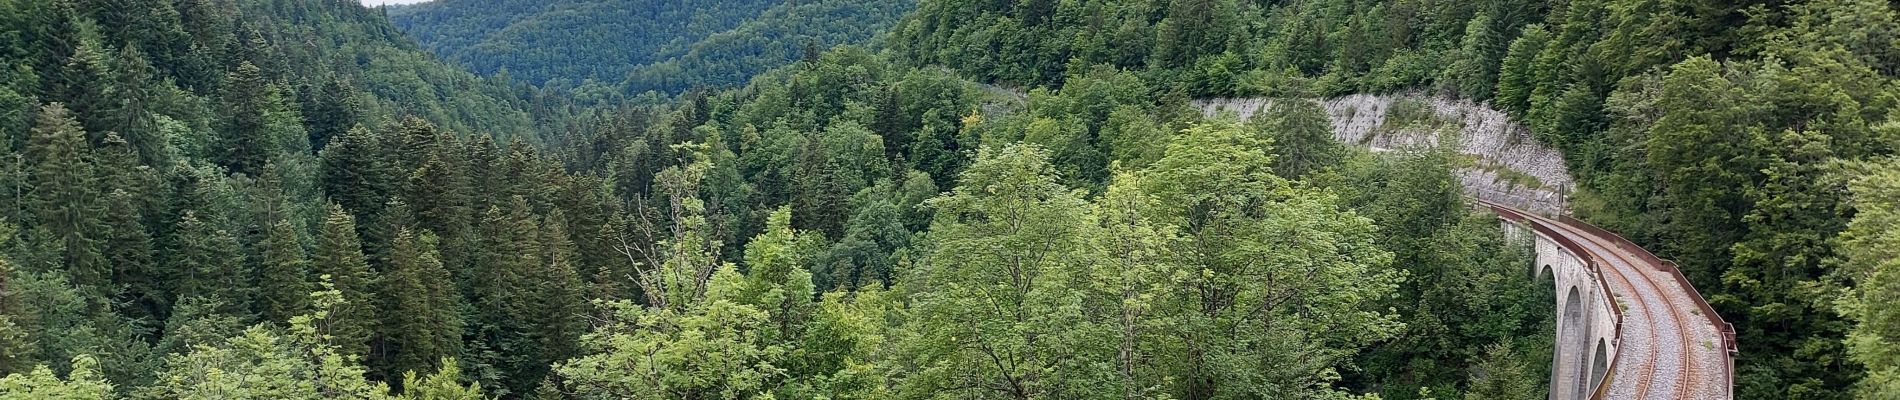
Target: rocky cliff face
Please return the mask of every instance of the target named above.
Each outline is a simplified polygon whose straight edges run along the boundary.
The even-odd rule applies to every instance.
[[[1504,113],[1467,101],[1420,95],[1353,95],[1319,101],[1330,115],[1336,140],[1368,147],[1375,151],[1390,151],[1447,145],[1472,158],[1471,163],[1458,169],[1458,174],[1467,192],[1480,198],[1546,214],[1561,213],[1566,207],[1565,196],[1574,189],[1574,183],[1558,151],[1533,141],[1527,128],[1511,121]],[[1232,113],[1245,120],[1263,112],[1272,100],[1257,98],[1200,99],[1192,104],[1206,114]]]

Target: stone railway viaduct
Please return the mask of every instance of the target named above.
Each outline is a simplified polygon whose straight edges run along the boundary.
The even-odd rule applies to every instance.
[[[1524,127],[1509,120],[1503,113],[1470,102],[1416,95],[1355,95],[1317,101],[1331,116],[1336,140],[1380,150],[1448,146],[1476,160],[1457,172],[1464,188],[1483,208],[1498,215],[1508,235],[1532,238],[1536,263],[1525,275],[1551,281],[1556,292],[1558,318],[1550,390],[1551,400],[1612,399],[1733,399],[1733,361],[1736,354],[1734,327],[1720,318],[1674,264],[1615,234],[1566,216],[1566,196],[1574,187],[1559,152],[1536,143]],[[1230,113],[1244,120],[1266,111],[1274,99],[1205,99],[1193,104],[1209,115]]]
[[[1534,270],[1525,272],[1537,279],[1552,279],[1557,295],[1558,320],[1550,386],[1550,399],[1732,399],[1732,370],[1735,351],[1734,328],[1715,313],[1672,262],[1661,259],[1617,235],[1569,217],[1545,217],[1487,201],[1478,201],[1504,221],[1508,235],[1532,235],[1536,252]]]

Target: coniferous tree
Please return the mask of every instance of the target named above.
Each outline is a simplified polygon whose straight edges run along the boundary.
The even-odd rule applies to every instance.
[[[55,103],[42,108],[33,138],[27,147],[29,192],[25,204],[39,226],[49,231],[65,250],[61,259],[73,282],[101,295],[109,282],[111,268],[103,254],[101,237],[107,230],[101,218],[105,210],[98,187],[98,179],[90,159],[90,150],[85,141],[85,133],[63,105]]]
[[[222,92],[223,110],[227,118],[220,132],[219,156],[220,164],[232,172],[256,176],[274,155],[269,121],[272,104],[273,89],[260,68],[246,62],[239,65],[225,80]]]
[[[466,171],[439,153],[431,156],[410,174],[408,181],[409,192],[405,198],[413,211],[418,226],[444,236],[459,238],[469,228],[470,220],[469,198],[472,189]]]
[[[94,151],[96,168],[99,173],[99,186],[102,191],[124,191],[136,198],[145,197],[154,191],[157,177],[153,168],[142,165],[139,154],[134,146],[117,133],[108,133],[103,141]],[[148,200],[141,199],[126,205],[137,210],[144,210],[153,203]]]
[[[545,373],[547,365],[543,357],[545,349],[533,322],[538,319],[535,295],[541,278],[529,275],[538,272],[537,266],[540,257],[537,242],[540,237],[536,221],[525,198],[516,196],[506,203],[507,212],[500,207],[491,207],[481,223],[479,253],[472,261],[474,265],[468,282],[470,302],[477,310],[469,328],[481,347],[494,352],[481,358],[472,356],[470,360],[496,367],[503,376],[497,381],[499,388],[512,392],[527,392],[532,390]]]
[[[305,128],[308,133],[308,139],[313,149],[322,150],[333,139],[344,134],[357,125],[361,119],[360,102],[355,88],[340,78],[331,78],[315,88],[305,88],[303,92],[309,99],[302,102]]]
[[[0,63],[0,83],[0,101],[0,200],[11,205],[0,208],[0,218],[6,218],[17,223],[25,221],[23,196],[26,186],[25,156],[22,151],[31,136],[31,132],[36,122],[38,103],[30,94],[37,84],[37,76],[22,63],[14,64]]]
[[[334,337],[334,343],[342,354],[366,355],[376,319],[376,314],[371,295],[375,281],[366,258],[357,232],[356,219],[339,206],[331,205],[319,233],[316,249],[312,258],[312,269],[315,274],[328,280],[349,303],[329,311],[331,324],[326,324],[324,333]]]
[[[1172,0],[1167,2],[1167,16],[1156,25],[1157,39],[1152,61],[1157,65],[1169,67],[1181,67],[1191,65],[1196,58],[1220,52],[1227,48],[1233,26],[1236,6],[1231,0]]]
[[[540,254],[534,275],[540,279],[538,291],[534,296],[540,308],[535,314],[538,320],[534,324],[538,330],[547,352],[544,358],[547,363],[551,364],[577,355],[576,342],[585,329],[585,323],[581,318],[585,314],[587,289],[575,267],[579,259],[578,252],[568,232],[568,222],[561,210],[555,209],[544,219],[537,248]]]
[[[175,272],[178,280],[175,298],[180,301],[191,298],[217,298],[219,306],[218,312],[229,315],[242,315],[246,307],[249,274],[243,271],[242,250],[236,238],[227,231],[217,227],[194,212],[188,210],[176,226],[174,244],[177,248],[168,263]]]
[[[161,305],[165,303],[161,287],[165,278],[156,260],[152,239],[143,222],[143,216],[136,207],[143,199],[121,189],[112,191],[106,198],[108,207],[103,219],[108,229],[104,244],[107,261],[112,267],[112,282],[120,291],[119,301],[127,303],[133,317],[154,318],[159,315]]]
[[[256,311],[262,321],[284,322],[295,316],[308,312],[308,294],[316,289],[310,276],[311,268],[298,233],[288,220],[279,219],[268,228],[263,244],[263,261],[257,284],[258,290]]]
[[[323,192],[355,218],[366,219],[378,215],[386,204],[391,185],[389,180],[396,176],[390,173],[390,166],[383,156],[382,143],[371,130],[359,126],[350,130],[341,137],[334,140],[322,153],[322,182]]]
[[[29,315],[15,289],[18,273],[12,263],[0,256],[0,376],[24,372],[26,365],[34,364],[32,343],[28,341],[29,333],[23,325],[22,317]],[[0,239],[11,240],[14,228],[5,221],[0,221]]]
[[[1282,99],[1272,105],[1263,124],[1267,135],[1274,140],[1273,172],[1277,175],[1295,179],[1339,165],[1346,156],[1347,149],[1334,140],[1330,117],[1316,103],[1303,99]]]
[[[247,63],[254,65],[261,70],[264,75],[271,76],[282,76],[285,71],[282,65],[283,60],[277,53],[271,42],[263,37],[262,27],[252,21],[238,18],[233,25],[234,31],[230,42],[226,43],[229,58],[224,60],[230,68],[235,68]]]
[[[407,373],[430,370],[437,367],[436,362],[459,354],[463,328],[458,309],[459,298],[448,272],[443,266],[436,251],[433,237],[421,236],[407,229],[399,232],[392,247],[392,258],[388,270],[379,281],[376,303],[382,320],[378,327],[377,340],[369,361],[379,375],[392,379]],[[449,368],[452,364],[439,367]]]
[[[18,12],[31,17],[29,26],[36,28],[22,32],[23,43],[39,43],[37,47],[26,49],[31,59],[27,66],[41,74],[45,75],[35,93],[48,97],[47,101],[71,101],[61,94],[76,92],[74,87],[77,83],[68,79],[66,66],[83,44],[84,39],[79,12],[74,0],[54,0],[43,2],[26,3]]]
[[[56,85],[46,94],[47,100],[63,101],[87,132],[87,143],[99,143],[112,126],[109,116],[113,114],[116,91],[111,85],[113,74],[108,52],[95,38],[86,38],[81,40],[61,67],[52,71],[52,77],[44,81]]]
[[[427,121],[411,116],[403,119],[394,126],[394,130],[386,141],[394,152],[392,159],[394,169],[407,173],[416,171],[426,160],[439,153],[443,137],[437,127]],[[397,190],[398,192],[406,194],[407,190]],[[516,150],[527,150],[521,147]],[[407,181],[399,182],[406,185]]]
[[[147,224],[148,207],[154,205],[156,179],[151,168],[141,165],[138,152],[115,132],[107,135],[103,148],[96,149],[102,174],[101,190],[106,191],[104,202],[105,211],[101,218],[106,230],[100,233],[106,261],[111,265],[113,290],[129,308],[127,314],[133,317],[158,317],[163,303],[158,297],[162,295],[160,285],[165,278],[159,269],[153,239]]]
[[[146,165],[162,165],[165,161],[165,138],[160,131],[152,113],[157,106],[153,85],[157,73],[151,64],[137,47],[125,46],[119,51],[112,69],[113,103],[107,115],[106,130],[123,138],[136,153],[138,161]]]
[[[409,193],[404,197],[412,210],[417,231],[437,235],[442,252],[440,261],[452,271],[467,271],[471,257],[477,252],[474,246],[479,241],[473,229],[477,216],[471,206],[475,192],[470,179],[470,170],[458,163],[460,147],[453,141],[445,141],[438,151],[407,177]],[[467,274],[460,274],[456,279],[465,279]]]
[[[181,86],[202,93],[213,93],[227,64],[228,44],[234,41],[232,25],[237,18],[235,10],[229,7],[222,0],[178,0],[176,8],[182,24],[190,38],[190,51],[181,62],[180,74]]]
[[[1511,43],[1500,66],[1494,105],[1520,119],[1527,117],[1531,106],[1530,102],[1533,90],[1536,85],[1535,58],[1546,47],[1549,40],[1549,34],[1542,25],[1534,24],[1525,27],[1519,37]]]
[[[124,43],[123,49],[136,48],[152,57],[157,65],[172,68],[184,68],[182,57],[189,56],[191,40],[172,1],[113,0],[92,0],[87,2],[94,20],[98,23],[106,38],[113,44]]]
[[[1475,101],[1482,101],[1490,99],[1498,84],[1497,70],[1500,41],[1492,31],[1493,23],[1492,16],[1481,13],[1466,23],[1460,46],[1452,56],[1451,64],[1445,67],[1439,79],[1438,86],[1448,93],[1452,93]]]

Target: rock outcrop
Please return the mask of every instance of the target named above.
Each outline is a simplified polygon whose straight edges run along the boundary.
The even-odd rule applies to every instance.
[[[1318,101],[1331,117],[1335,140],[1365,146],[1375,151],[1390,151],[1448,145],[1471,157],[1471,163],[1460,167],[1457,173],[1467,192],[1479,198],[1553,216],[1566,210],[1565,196],[1575,187],[1559,152],[1533,140],[1527,127],[1513,122],[1502,112],[1472,102],[1422,95],[1353,95]],[[1192,104],[1206,114],[1232,113],[1246,121],[1264,112],[1273,100],[1260,98],[1199,99]]]

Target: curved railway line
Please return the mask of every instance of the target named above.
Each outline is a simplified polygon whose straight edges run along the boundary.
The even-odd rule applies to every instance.
[[[1551,239],[1570,249],[1600,273],[1599,284],[1607,287],[1620,311],[1617,357],[1589,398],[1600,399],[1732,399],[1733,328],[1720,319],[1673,265],[1621,237],[1586,223],[1565,217],[1550,218],[1492,203],[1484,202],[1507,220],[1540,226],[1539,235],[1562,237]]]

